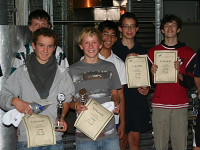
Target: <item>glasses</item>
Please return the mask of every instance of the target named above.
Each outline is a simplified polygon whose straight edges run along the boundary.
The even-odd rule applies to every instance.
[[[127,25],[122,25],[121,27],[125,29],[135,29],[136,27],[136,25],[129,25],[131,26]]]
[[[112,33],[114,34],[107,33],[103,33],[103,36],[106,37],[116,38],[116,34]]]

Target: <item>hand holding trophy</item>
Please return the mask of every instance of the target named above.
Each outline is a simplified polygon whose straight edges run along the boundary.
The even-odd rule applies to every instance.
[[[60,122],[62,118],[63,108],[63,103],[65,99],[66,99],[65,94],[61,93],[59,93],[57,97],[58,104],[57,105],[57,121],[58,121],[55,127],[54,126],[54,130],[64,130],[64,126],[62,126],[61,127]]]
[[[87,103],[88,99],[88,94],[86,89],[85,88],[81,88],[83,89],[80,89],[78,95],[79,95],[78,98],[76,98],[75,110],[79,113],[78,114],[82,113],[80,112],[88,109],[87,108],[85,105]]]
[[[87,101],[88,97],[87,90],[84,88],[83,88],[79,90],[80,99],[80,103],[83,105],[85,105]]]

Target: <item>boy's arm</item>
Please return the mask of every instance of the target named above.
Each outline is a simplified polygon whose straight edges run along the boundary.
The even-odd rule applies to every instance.
[[[70,103],[66,102],[62,105],[64,105],[64,108],[62,114],[62,119],[64,119],[67,114],[69,110],[69,104]]]
[[[198,95],[199,98],[200,96],[200,77],[194,77],[195,84],[197,89]]]
[[[115,106],[119,105],[120,103],[120,98],[118,94],[118,90],[112,90],[112,101],[114,102]]]
[[[26,102],[19,98],[15,97],[12,99],[12,105],[16,107],[15,108],[21,113],[25,113],[23,114],[29,113],[27,114],[32,115],[33,112],[30,106],[29,107],[30,103]]]
[[[178,71],[178,75],[177,75],[180,82],[180,86],[181,85],[186,88],[194,88],[195,85],[194,80],[193,74],[195,65],[195,59],[193,59],[188,66],[186,70],[186,73],[184,74],[180,72],[179,73],[179,68]]]
[[[70,103],[66,102],[62,105],[64,105],[63,108],[62,115],[60,121],[60,126],[63,126],[65,128],[61,130],[55,130],[58,132],[65,132],[66,131],[68,127],[66,121],[65,122],[65,117],[69,110],[69,104]],[[58,120],[59,119],[56,119],[56,123]]]
[[[120,125],[118,129],[118,133],[120,140],[125,134],[125,102],[124,91],[124,87],[121,87],[123,88],[118,90],[118,94],[120,99],[120,107],[119,105],[120,109]]]
[[[20,84],[22,83],[20,83],[22,75],[21,74],[21,69],[19,69],[15,71],[5,82],[0,92],[0,106],[2,109],[7,111],[15,108],[15,106],[11,103],[13,103],[13,99],[19,97],[20,95],[21,89]]]
[[[24,46],[20,48],[17,52],[11,65],[11,74],[20,66],[24,64],[25,63],[26,55],[26,50],[25,46]]]

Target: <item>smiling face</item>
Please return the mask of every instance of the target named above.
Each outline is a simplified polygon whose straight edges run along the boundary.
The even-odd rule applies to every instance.
[[[111,29],[105,28],[102,33],[103,41],[103,48],[109,50],[111,50],[112,46],[113,46],[117,39],[116,32],[114,29]]]
[[[136,21],[134,19],[130,18],[125,18],[122,23],[122,24],[119,28],[119,30],[122,34],[124,38],[128,39],[132,39],[134,38],[136,34],[139,29],[140,28],[136,26]]]
[[[176,38],[181,29],[180,28],[179,29],[177,24],[176,21],[173,21],[171,22],[166,23],[161,31],[162,31],[162,32],[165,36],[165,38]]]
[[[40,64],[44,64],[48,62],[50,58],[53,54],[53,51],[54,53],[56,47],[55,45],[55,41],[53,37],[51,37],[40,35],[37,40],[36,43],[32,43],[33,49],[34,49],[36,54],[36,58]]]
[[[98,37],[95,35],[88,35],[84,37],[83,36],[82,43],[79,45],[80,47],[84,52],[85,57],[86,59],[89,58],[94,58],[98,57],[99,50],[103,47],[102,46],[101,42],[100,42]]]

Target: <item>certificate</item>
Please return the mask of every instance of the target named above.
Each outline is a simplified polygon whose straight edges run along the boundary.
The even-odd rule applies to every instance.
[[[143,86],[150,86],[149,70],[148,63],[147,55],[139,55],[137,56],[130,56],[126,58],[126,63],[125,61],[126,67],[126,71],[128,86],[128,88],[135,88]]]
[[[157,50],[159,51],[155,51],[154,56],[155,64],[159,67],[154,75],[154,83],[177,83],[177,71],[174,66],[174,62],[177,61],[177,51],[175,50]]]
[[[26,129],[28,145],[28,148],[33,147],[44,146],[48,145],[52,145],[56,144],[56,141],[55,132],[53,129],[53,124],[50,118],[47,116],[33,113],[30,117],[30,115],[26,115],[23,117],[23,121]]]
[[[76,120],[74,126],[86,135],[93,140],[97,140],[96,139],[102,131],[104,128],[112,118],[114,115],[114,114],[105,108],[99,103],[93,99],[90,99],[86,104],[86,105],[88,108],[88,109],[80,113],[80,114]]]

